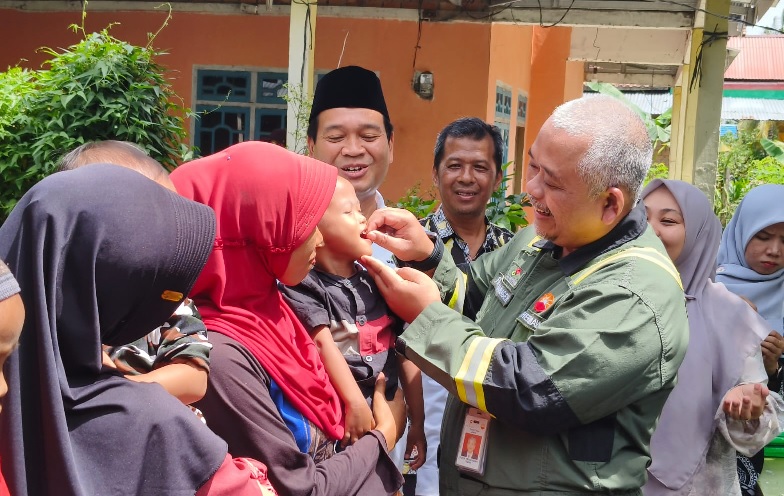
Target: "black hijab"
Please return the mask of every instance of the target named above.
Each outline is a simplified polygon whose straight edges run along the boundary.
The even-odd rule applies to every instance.
[[[217,470],[227,453],[227,445],[159,385],[135,383],[101,366],[101,344],[117,345],[130,343],[165,322],[191,289],[212,248],[215,230],[214,214],[208,207],[195,203],[124,167],[100,164],[55,174],[38,183],[22,198],[0,230],[0,259],[5,259],[18,280],[27,313],[18,351],[9,358],[6,368],[9,390],[0,424],[2,470],[13,495],[105,495],[114,494],[163,495],[192,495]]]

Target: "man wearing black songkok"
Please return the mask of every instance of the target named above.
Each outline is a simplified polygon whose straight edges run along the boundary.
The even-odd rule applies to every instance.
[[[361,203],[362,213],[367,217],[378,208],[383,207],[384,203],[378,189],[386,177],[389,166],[393,160],[393,147],[394,135],[379,78],[374,72],[358,66],[347,66],[332,71],[322,77],[315,90],[307,134],[309,152],[312,157],[337,167],[340,175],[351,182]]]

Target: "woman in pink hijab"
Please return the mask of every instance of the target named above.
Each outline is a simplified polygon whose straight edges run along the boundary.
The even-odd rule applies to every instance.
[[[270,480],[279,492],[289,495],[391,495],[402,485],[402,477],[387,454],[399,438],[405,416],[401,394],[388,404],[384,399],[373,401],[376,428],[344,451],[334,454],[335,442],[343,437],[343,408],[309,335],[277,291],[276,280],[291,286],[301,282],[315,263],[315,249],[322,241],[317,225],[333,196],[337,175],[336,168],[268,143],[246,142],[179,167],[170,177],[181,194],[214,209],[217,221],[216,241],[205,268],[190,294],[205,321],[212,347],[211,370],[206,396],[195,405],[203,412],[209,426],[228,443],[230,453],[263,461],[268,467]],[[378,381],[376,394],[383,396],[383,381]]]

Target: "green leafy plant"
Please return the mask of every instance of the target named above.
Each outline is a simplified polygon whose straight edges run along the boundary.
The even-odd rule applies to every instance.
[[[768,155],[777,161],[781,164],[784,164],[784,142],[779,141],[775,140],[771,140],[763,137],[760,141],[761,145]]]
[[[714,211],[724,226],[729,221],[741,200],[752,186],[749,173],[756,161],[764,157],[765,153],[760,144],[760,135],[756,128],[750,129],[740,129],[737,136],[728,133],[721,137],[721,144],[718,158],[716,186],[714,196]]]
[[[141,146],[154,158],[170,169],[191,158],[193,151],[188,144],[183,117],[191,114],[180,102],[166,78],[166,69],[155,60],[165,54],[150,47],[155,35],[149,35],[149,44],[143,47],[135,46],[112,37],[109,33],[110,26],[100,32],[87,34],[82,26],[71,25],[70,29],[83,34],[83,41],[64,50],[39,49],[51,57],[40,71],[14,67],[0,74],[0,182],[0,220],[5,218],[21,196],[35,183],[53,171],[61,155],[86,142],[110,139],[130,141]],[[161,29],[168,23],[168,17]]]
[[[491,222],[514,232],[523,227],[527,226],[528,222],[524,208],[531,206],[526,193],[522,193],[507,195],[508,182],[513,179],[513,173],[508,172],[498,189],[495,190],[491,196],[486,212],[487,217]],[[502,170],[506,172],[514,162],[510,161],[502,165]]]
[[[717,173],[716,191],[714,201],[714,210],[724,226],[730,220],[739,203],[750,189],[761,184],[784,184],[784,143],[764,137],[760,126],[751,126],[739,130],[738,135],[726,134],[722,136]]]
[[[432,185],[429,190],[423,194],[421,191],[421,183],[418,182],[406,191],[405,195],[396,202],[392,203],[388,203],[388,206],[407,210],[413,214],[418,219],[422,219],[434,211],[438,204],[436,197],[435,189]]]
[[[307,131],[312,103],[312,96],[306,94],[303,90],[301,85],[287,83],[284,86],[287,93],[283,97],[289,107],[293,107],[296,121],[296,125],[293,136],[287,136],[288,139],[293,139],[293,151],[303,155],[308,155],[307,140]]]
[[[663,163],[653,163],[648,172],[644,181],[646,185],[651,181],[655,179],[667,179],[669,176],[669,168],[667,164]]]
[[[485,213],[491,222],[506,228],[514,232],[528,224],[524,207],[531,206],[526,193],[506,195],[507,183],[512,177],[511,172],[492,194]],[[432,185],[428,191],[422,193],[420,181],[408,189],[403,197],[394,203],[389,202],[388,206],[405,209],[413,213],[419,220],[434,212],[439,203],[436,197],[436,191]],[[502,165],[502,170],[507,170],[513,162],[508,162]]]

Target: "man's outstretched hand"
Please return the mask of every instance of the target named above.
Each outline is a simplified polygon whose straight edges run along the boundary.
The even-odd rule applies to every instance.
[[[407,262],[424,260],[429,257],[434,249],[434,245],[414,215],[406,210],[393,208],[377,209],[370,217],[367,224],[367,238],[393,253],[399,260]]]
[[[411,323],[429,304],[441,301],[440,293],[436,284],[426,274],[411,268],[394,269],[372,257],[363,256],[361,262],[374,279],[390,309],[406,322]]]

